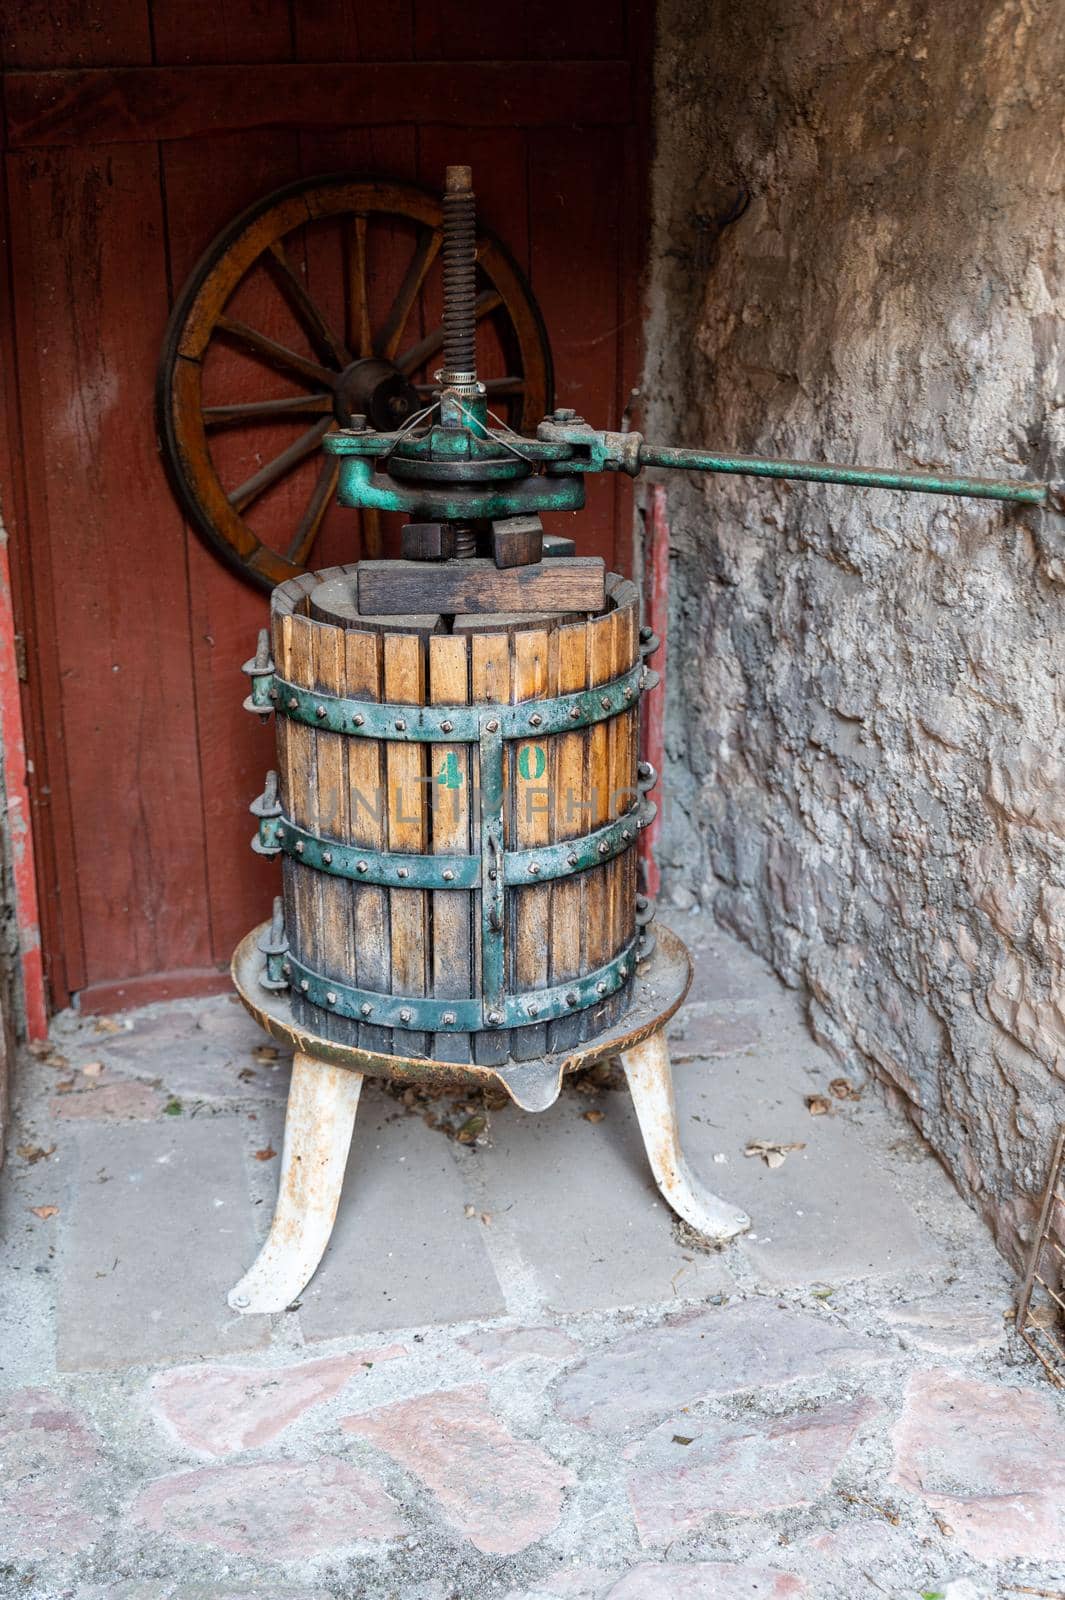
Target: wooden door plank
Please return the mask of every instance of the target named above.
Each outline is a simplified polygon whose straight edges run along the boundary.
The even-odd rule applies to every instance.
[[[288,59],[292,44],[289,0],[150,0],[155,63],[162,66],[231,64],[240,67]]]
[[[471,747],[467,744],[434,744],[430,751],[431,838],[433,854],[471,852]],[[432,964],[433,994],[447,998],[467,998],[473,994],[472,893],[464,890],[440,890],[432,895]],[[439,635],[429,638],[429,698],[431,704],[466,704],[469,700],[469,646],[466,637]],[[472,1054],[469,1034],[436,1034],[432,1053],[436,1059],[469,1063]]]
[[[46,0],[21,0],[0,10],[0,48],[5,69],[31,70],[148,64],[152,61],[152,39],[148,0]]]
[[[152,413],[157,337],[167,311],[157,162],[153,151],[128,147],[104,152],[61,152],[17,163],[19,225],[14,238],[21,390],[34,407],[36,426],[26,431],[27,476],[34,480],[33,544],[47,543],[56,654],[63,687],[62,712],[49,737],[66,747],[87,985],[143,974],[207,968],[210,964],[202,806],[188,644],[188,594],[182,524],[158,465]]]

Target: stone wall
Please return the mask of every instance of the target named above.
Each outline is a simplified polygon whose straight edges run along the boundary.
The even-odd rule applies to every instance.
[[[681,904],[694,891],[795,985],[806,987],[814,1029],[853,1065],[862,1060],[898,1096],[1014,1260],[1023,1251],[1055,1124],[1065,1117],[1065,543],[1049,518],[975,502],[673,475],[668,821],[663,852],[667,887]],[[852,6],[818,0],[763,0],[757,7],[661,0],[656,78],[657,153],[644,432],[653,439],[718,444],[768,454],[967,470],[990,476],[1052,475],[1065,446],[1065,153],[1065,13],[1056,0],[922,0]]]

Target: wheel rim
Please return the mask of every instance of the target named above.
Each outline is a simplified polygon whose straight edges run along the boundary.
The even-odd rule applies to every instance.
[[[412,403],[427,404],[442,340],[439,312],[441,205],[435,196],[414,186],[336,176],[301,181],[267,196],[236,218],[208,247],[174,306],[160,363],[157,397],[163,457],[176,494],[193,525],[209,546],[246,579],[267,589],[306,570],[334,495],[338,461],[320,454],[321,439],[361,403],[402,420]],[[542,318],[525,278],[497,238],[482,228],[478,236],[478,361],[484,353],[490,407],[517,431],[530,431],[552,405],[551,357]],[[364,511],[344,524],[354,553],[380,554],[383,534],[380,516]],[[287,337],[276,337],[241,314],[241,298],[275,318]]]

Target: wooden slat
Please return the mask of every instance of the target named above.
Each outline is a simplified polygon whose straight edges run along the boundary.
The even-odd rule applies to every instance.
[[[285,854],[283,864],[286,928],[291,950],[310,968],[320,972],[329,958],[321,937],[320,875],[304,867],[294,858]],[[284,769],[279,773],[283,811],[297,824],[316,834],[318,830],[317,730],[298,722],[279,718],[287,724],[284,737]],[[276,664],[288,682],[311,685],[314,681],[315,669],[314,625],[304,616],[295,614],[281,618],[281,656]],[[296,990],[292,991],[294,1014],[329,1036],[329,1021],[300,1000]]]
[[[586,743],[583,731],[557,735],[552,742],[553,841],[577,837],[589,827],[580,808],[585,800],[585,771]],[[550,952],[550,978],[553,985],[581,973],[584,930],[581,913],[582,891],[580,876],[555,881],[551,889]],[[587,684],[587,641],[585,624],[564,626],[558,632],[558,694],[582,690]],[[580,1017],[573,1013],[554,1020],[549,1027],[549,1045],[553,1051],[575,1045],[580,1037]]]
[[[620,127],[631,115],[630,66],[618,61],[528,63],[519,60],[486,63],[454,62],[442,73],[437,63],[318,63],[312,73],[301,63],[259,65],[254,72],[224,65],[135,67],[12,73],[7,77],[7,132],[11,147],[155,142],[266,127],[416,126],[427,123],[457,127],[498,125],[504,104],[508,126],[565,127],[571,140],[573,127]]]
[[[469,853],[471,849],[471,746],[438,744],[430,750],[431,840],[433,853]],[[465,891],[435,891],[432,896],[432,974],[434,995],[451,999],[466,998],[472,994],[472,893]],[[429,697],[432,704],[463,704],[469,701],[469,644],[465,638],[441,635],[429,639]],[[436,1059],[460,1062],[471,1061],[471,1044],[469,1034],[436,1034],[432,1053]]]
[[[348,749],[353,742],[344,735],[318,729],[315,734],[318,832],[321,836],[345,843],[350,835],[350,791],[348,769]],[[349,984],[355,972],[354,932],[351,884],[345,879],[317,872],[318,908],[323,965],[318,969]],[[345,636],[342,629],[318,624],[313,627],[316,685],[326,693],[345,694],[347,687]],[[357,1042],[358,1022],[333,1016],[329,1037],[348,1042]]]
[[[591,971],[605,963],[611,955],[610,902],[607,867],[595,866],[582,873],[582,915],[585,933],[583,971]],[[588,832],[603,825],[607,819],[610,787],[610,728],[606,721],[586,730],[585,809],[582,815],[582,832]],[[614,620],[612,612],[588,622],[588,686],[593,687],[608,680],[613,672]],[[586,1032],[591,1020],[585,1012]]]
[[[348,755],[349,799],[349,836],[352,842],[383,850],[387,843],[385,788],[386,776],[382,745],[377,740],[352,739]],[[358,986],[382,993],[390,990],[390,922],[388,912],[388,891],[379,886],[354,884],[352,892],[354,934],[355,978]],[[347,694],[357,698],[379,700],[381,696],[381,639],[373,633],[349,630],[345,634]],[[365,1049],[391,1053],[392,1030],[364,1023],[359,1026],[359,1044]]]
[[[428,833],[428,809],[423,781],[427,752],[422,744],[396,740],[388,742],[386,757],[387,779],[388,849],[393,852],[425,852]],[[392,993],[421,997],[427,993],[429,922],[428,891],[389,889]],[[424,705],[426,684],[425,645],[418,635],[391,634],[384,637],[384,696],[391,704]],[[427,1055],[430,1035],[416,1030],[395,1031],[394,1052]]]
[[[471,703],[507,703],[510,697],[510,641],[506,634],[473,635],[470,641],[471,655]],[[474,1051],[476,1063],[488,1065],[501,1063],[507,1059],[509,1048],[508,1030],[487,1030],[474,1036]],[[474,980],[476,992],[481,992],[480,894],[475,897],[474,936]]]
[[[550,842],[551,824],[550,762],[548,740],[512,741],[508,752],[511,809],[511,835],[508,848],[523,849]],[[551,885],[510,889],[509,921],[510,941],[509,981],[515,993],[546,987],[548,980]],[[558,673],[557,644],[553,650],[550,642],[556,635],[545,630],[519,630],[512,635],[512,701],[539,699],[556,692]],[[512,1030],[511,1047],[515,1059],[528,1060],[543,1055],[547,1047],[547,1024],[534,1024]]]

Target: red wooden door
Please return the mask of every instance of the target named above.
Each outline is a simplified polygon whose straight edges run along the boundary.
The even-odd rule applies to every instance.
[[[234,942],[266,912],[277,874],[250,852],[247,807],[270,763],[273,734],[239,709],[245,686],[239,670],[265,617],[265,598],[227,570],[185,525],[159,462],[153,410],[153,380],[170,305],[196,259],[224,223],[261,195],[298,177],[340,170],[439,185],[447,161],[472,162],[482,219],[501,236],[530,278],[553,342],[558,400],[616,428],[637,368],[644,92],[649,26],[644,0],[562,7],[539,0],[499,7],[476,0],[418,0],[391,8],[330,0],[114,0],[106,6],[60,3],[7,9],[4,27],[6,297],[0,333],[15,369],[0,461],[5,518],[13,543],[18,621],[26,644],[25,708],[33,763],[34,828],[51,999],[99,1009],[218,986]],[[631,515],[626,488],[613,477],[591,482],[581,546],[628,567]],[[335,515],[319,561],[356,558]]]

